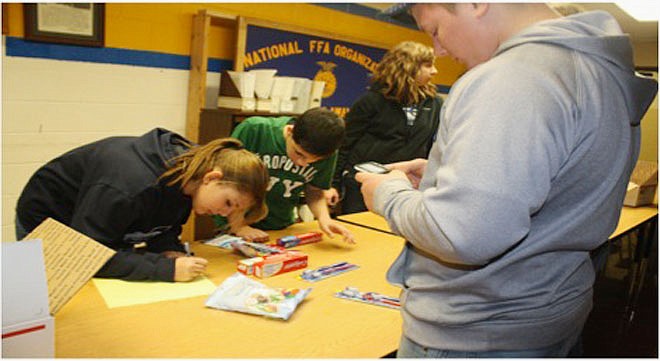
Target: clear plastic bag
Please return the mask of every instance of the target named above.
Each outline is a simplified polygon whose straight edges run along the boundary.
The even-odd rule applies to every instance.
[[[309,288],[303,289],[290,288],[292,289],[276,288],[272,288],[262,284],[240,273],[236,273],[224,281],[209,297],[205,304],[208,307],[219,309],[260,315],[287,320],[293,313],[299,304],[307,295],[313,289]]]

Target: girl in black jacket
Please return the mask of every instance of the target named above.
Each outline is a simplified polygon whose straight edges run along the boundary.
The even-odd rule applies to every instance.
[[[192,209],[198,214],[216,214],[226,216],[243,212],[246,219],[256,221],[264,217],[267,211],[264,201],[268,180],[267,169],[256,155],[242,148],[240,141],[229,138],[215,140],[203,146],[191,146],[190,142],[177,134],[163,129],[155,129],[139,137],[110,137],[72,150],[44,165],[30,178],[17,203],[16,226],[17,240],[21,239],[48,217],[52,218],[84,234],[118,252],[97,272],[96,277],[118,278],[130,280],[189,281],[205,271],[207,262],[204,258],[186,256],[178,236]]]
[[[337,163],[332,189],[326,193],[327,202],[332,205],[339,200],[339,190],[342,190],[341,212],[345,214],[366,211],[359,184],[355,181],[353,165],[367,161],[376,161],[384,164],[419,158],[426,158],[437,130],[442,100],[436,94],[436,87],[430,80],[437,71],[433,63],[435,58],[431,47],[410,40],[399,44],[387,52],[376,67],[371,79],[372,87],[351,108],[346,117],[346,131],[343,143],[339,150]]]

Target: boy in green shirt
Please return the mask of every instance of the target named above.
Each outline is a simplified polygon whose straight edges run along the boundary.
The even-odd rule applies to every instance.
[[[269,211],[266,218],[250,226],[238,215],[228,219],[214,215],[215,224],[222,228],[230,227],[229,231],[249,241],[267,241],[268,235],[263,230],[283,229],[294,223],[294,209],[299,203],[299,199],[304,189],[306,202],[319,224],[320,229],[330,237],[335,233],[343,236],[345,242],[354,243],[353,234],[339,223],[331,219],[323,191],[330,188],[337,157],[336,152],[344,136],[344,121],[330,110],[322,108],[314,108],[307,111],[297,118],[287,117],[251,117],[244,120],[234,130],[231,136],[242,141],[246,149],[257,154],[267,166],[270,178],[266,201]]]

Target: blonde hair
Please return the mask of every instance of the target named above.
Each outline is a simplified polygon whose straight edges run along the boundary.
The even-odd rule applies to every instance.
[[[376,86],[375,90],[380,91],[385,97],[406,105],[419,104],[424,98],[435,96],[437,92],[434,84],[430,83],[419,85],[416,80],[418,72],[423,64],[428,63],[433,64],[435,57],[432,48],[423,44],[411,41],[406,41],[400,43],[388,51],[377,65],[370,81]]]
[[[220,183],[230,184],[242,192],[251,194],[254,200],[254,205],[247,210],[245,216],[245,221],[249,224],[259,221],[267,215],[268,209],[265,203],[265,197],[269,180],[268,171],[259,157],[245,149],[239,140],[231,138],[219,138],[204,145],[192,147],[184,153],[171,160],[171,167],[159,178],[167,179],[170,186],[180,182],[181,189],[191,182],[201,180],[205,174],[218,168],[224,173]]]

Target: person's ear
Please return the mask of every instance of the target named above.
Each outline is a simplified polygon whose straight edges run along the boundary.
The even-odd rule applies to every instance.
[[[490,3],[475,3],[473,4],[474,8],[474,14],[477,19],[481,18],[487,14],[490,7]]]
[[[285,131],[285,135],[288,136],[292,136],[293,132],[294,126],[293,124],[287,124],[289,125],[285,125],[284,129]]]
[[[208,172],[204,175],[203,180],[203,184],[207,184],[213,181],[217,181],[222,180],[223,176],[223,172],[219,169],[215,169],[213,170]]]

